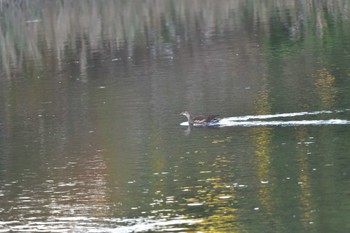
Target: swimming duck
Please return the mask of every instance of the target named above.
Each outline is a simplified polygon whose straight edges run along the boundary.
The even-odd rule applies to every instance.
[[[192,116],[188,111],[185,111],[180,113],[180,115],[182,115],[186,117],[190,126],[195,125],[208,126],[212,126],[220,120],[221,119],[217,117],[220,115],[206,115],[208,116],[201,115],[193,117]]]

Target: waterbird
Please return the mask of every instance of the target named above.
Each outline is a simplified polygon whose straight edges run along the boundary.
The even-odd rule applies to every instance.
[[[196,125],[201,126],[214,126],[219,124],[217,124],[220,120],[221,119],[217,117],[220,115],[200,115],[193,117],[188,111],[185,111],[180,113],[180,115],[182,115],[186,117],[190,126]]]

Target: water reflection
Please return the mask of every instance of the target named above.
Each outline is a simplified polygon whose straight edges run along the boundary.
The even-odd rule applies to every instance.
[[[297,157],[299,168],[299,174],[298,183],[300,186],[300,201],[302,209],[303,214],[301,216],[301,221],[306,229],[312,230],[312,226],[315,222],[314,218],[315,218],[314,214],[316,210],[313,201],[312,197],[313,195],[311,185],[311,175],[310,173],[315,171],[315,169],[310,169],[309,165],[308,158],[312,152],[308,148],[309,145],[313,143],[310,139],[313,137],[308,136],[308,132],[305,128],[301,128],[298,132],[297,136],[299,141],[297,149],[298,153]]]
[[[348,232],[347,223],[349,139],[349,37],[349,1],[341,0],[304,2],[300,1],[252,1],[223,0],[218,3],[210,0],[80,1],[32,1],[0,1],[0,117],[0,225],[1,231],[116,232],[168,231],[173,232],[342,232]],[[202,113],[220,113],[224,118],[227,127],[207,128],[181,128],[178,114],[183,108]]]

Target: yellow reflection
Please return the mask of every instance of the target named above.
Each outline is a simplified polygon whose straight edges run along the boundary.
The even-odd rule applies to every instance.
[[[204,210],[203,215],[205,215],[198,224],[197,232],[227,232],[229,228],[231,232],[244,232],[242,224],[238,221],[237,212],[235,205],[237,199],[237,195],[231,180],[221,175],[222,171],[232,162],[224,157],[218,156],[212,164],[209,163],[199,162],[200,166],[206,166],[198,173],[205,177],[198,179],[198,183],[204,184],[200,186],[186,187],[186,189],[190,189],[195,192],[193,197],[190,197],[186,199],[187,208],[203,208]]]
[[[310,228],[314,222],[313,218],[314,206],[312,200],[313,196],[311,190],[311,184],[310,171],[308,159],[308,145],[309,145],[308,141],[309,139],[307,130],[304,128],[300,128],[297,132],[297,138],[299,142],[297,149],[297,155],[299,180],[298,185],[299,183],[301,193],[300,198],[300,204],[302,212],[301,221],[305,228]]]
[[[258,193],[260,201],[263,207],[269,211],[272,211],[271,200],[271,181],[267,189],[265,182],[270,181],[270,148],[271,134],[272,128],[268,127],[257,127],[252,129],[254,137],[255,151],[255,155],[256,173],[257,177],[260,182],[259,193]],[[265,87],[259,95],[256,104],[257,114],[267,114],[271,113],[271,108],[269,104],[269,95],[268,91]]]
[[[316,89],[320,98],[321,102],[321,106],[325,109],[330,109],[334,106],[336,98],[337,92],[336,88],[334,87],[335,83],[335,77],[324,68],[324,69],[319,70],[316,79],[315,83]]]

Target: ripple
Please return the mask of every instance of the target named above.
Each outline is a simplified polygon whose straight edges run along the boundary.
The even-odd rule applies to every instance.
[[[121,219],[119,218],[103,218],[79,216],[67,216],[65,217],[59,217],[46,221],[38,219],[31,219],[31,221],[24,222],[18,221],[0,221],[0,232],[10,232],[14,231],[21,232],[74,232],[106,232],[117,233],[121,232],[125,233],[132,232],[140,232],[157,230],[161,229],[164,231],[171,231],[186,230],[185,225],[189,225],[201,222],[201,220],[186,219],[180,216],[172,219],[164,218],[159,219],[143,218],[130,219],[126,218]],[[182,228],[178,228],[180,224]]]

